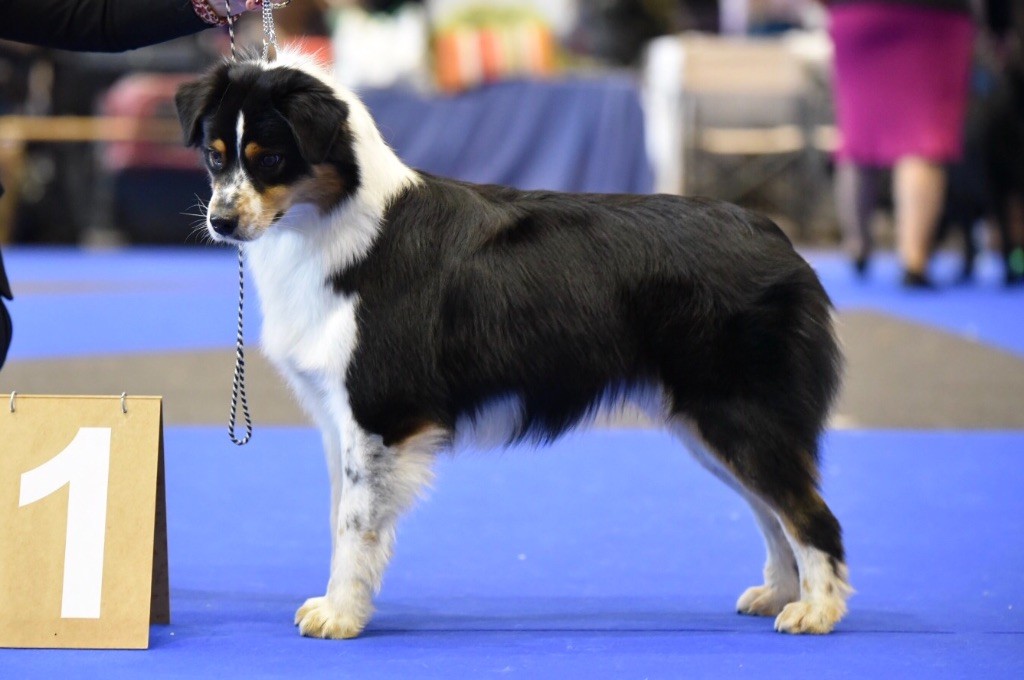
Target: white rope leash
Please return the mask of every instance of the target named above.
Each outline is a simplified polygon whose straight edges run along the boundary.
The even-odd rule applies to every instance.
[[[251,439],[253,428],[246,396],[245,381],[244,332],[243,320],[244,316],[244,269],[243,250],[239,247],[238,252],[239,291],[236,340],[235,363],[228,430],[230,440],[235,444],[241,446],[246,444]],[[240,401],[245,424],[245,435],[240,439],[236,438],[235,430],[237,422],[237,406]]]
[[[240,244],[238,251],[239,292],[238,305],[235,362],[228,429],[230,441],[239,446],[247,444],[252,436],[253,428],[246,395],[245,380],[244,331],[244,254]],[[278,3],[264,2],[262,6],[263,40],[263,59],[269,61],[276,59],[277,49],[277,40],[273,16],[273,10],[281,8],[289,4],[291,0],[284,0]],[[237,61],[234,26],[237,16],[230,13],[230,0],[224,0],[230,43],[231,60]],[[245,435],[239,439],[236,435],[238,408],[239,402],[245,424]]]

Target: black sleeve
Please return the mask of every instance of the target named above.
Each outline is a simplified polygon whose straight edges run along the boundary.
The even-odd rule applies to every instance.
[[[199,31],[209,26],[195,14],[190,0],[0,0],[0,38],[54,48],[82,51],[116,52],[154,44]]]

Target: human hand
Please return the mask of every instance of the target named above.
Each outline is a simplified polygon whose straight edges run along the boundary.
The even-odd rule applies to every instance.
[[[210,5],[219,16],[225,16],[226,7],[230,7],[230,13],[233,15],[238,15],[248,11],[254,11],[258,9],[262,6],[262,0],[208,0]]]

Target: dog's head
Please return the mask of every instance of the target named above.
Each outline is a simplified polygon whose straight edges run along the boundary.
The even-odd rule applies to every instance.
[[[176,95],[176,105],[187,145],[200,147],[214,190],[208,207],[207,228],[215,241],[255,241],[294,206],[307,203],[326,215],[356,192],[360,181],[349,123],[349,105],[322,79],[300,68],[255,61],[219,64],[199,80],[182,85]]]

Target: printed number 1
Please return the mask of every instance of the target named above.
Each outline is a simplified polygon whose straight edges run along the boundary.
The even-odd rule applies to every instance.
[[[61,618],[99,618],[101,597],[111,433],[111,428],[80,428],[71,442],[57,455],[41,465],[21,475],[19,508],[38,501],[69,485]]]

